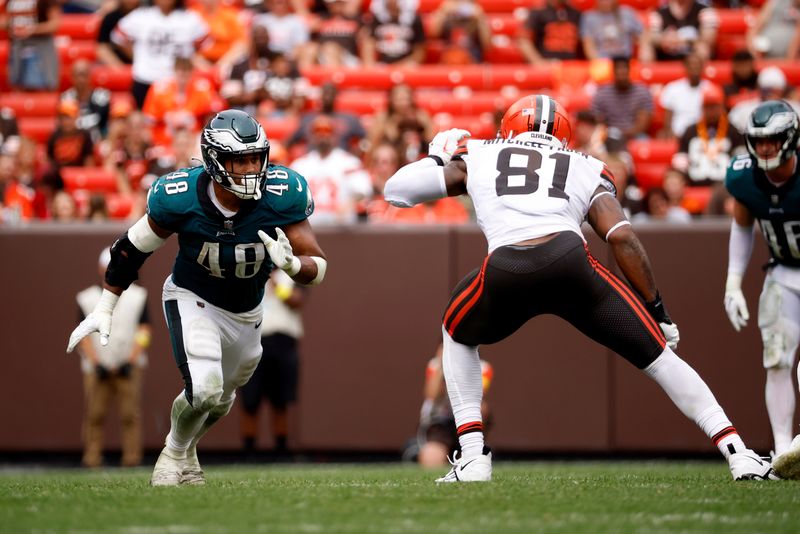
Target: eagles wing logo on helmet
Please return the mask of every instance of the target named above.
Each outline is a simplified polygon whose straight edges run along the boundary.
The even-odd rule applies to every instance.
[[[747,149],[750,154],[756,161],[759,167],[765,170],[773,170],[788,160],[796,153],[800,128],[797,113],[786,101],[773,100],[764,102],[758,105],[751,114],[744,132]],[[759,144],[767,139],[779,144],[775,155],[771,157],[762,157],[765,153],[759,154],[757,149]]]

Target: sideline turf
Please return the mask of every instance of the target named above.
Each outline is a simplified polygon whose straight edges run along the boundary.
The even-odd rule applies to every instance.
[[[0,532],[54,531],[155,533],[159,532],[380,533],[458,533],[607,532],[800,532],[800,484],[792,482],[733,483],[723,462],[705,463],[664,462],[602,463],[496,463],[494,482],[487,484],[436,486],[431,480],[441,474],[401,465],[275,466],[211,467],[206,471],[210,483],[204,487],[149,488],[149,470],[90,472],[74,470],[0,471]]]

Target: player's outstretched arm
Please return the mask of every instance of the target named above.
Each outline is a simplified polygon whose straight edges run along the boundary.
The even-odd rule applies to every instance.
[[[171,233],[158,226],[149,216],[145,215],[123,234],[111,247],[111,259],[106,271],[101,297],[94,309],[73,331],[68,342],[67,353],[71,353],[79,342],[93,332],[99,332],[101,345],[107,345],[111,327],[111,317],[119,297],[138,277],[138,272],[142,264],[156,249],[160,248]]]
[[[596,233],[610,245],[617,263],[628,281],[644,300],[647,309],[660,326],[670,347],[676,349],[679,339],[679,333],[677,327],[672,321],[664,306],[657,288],[651,265],[645,250],[632,228],[616,198],[603,187],[599,187],[596,192],[588,214],[588,221]]]
[[[259,230],[259,234],[273,263],[288,274],[298,283],[305,285],[315,285],[321,283],[326,273],[327,263],[325,256],[314,235],[308,219],[285,226],[284,229],[276,228],[276,239],[272,239],[265,231]]]
[[[429,145],[429,156],[408,164],[399,169],[386,183],[384,189],[384,199],[396,207],[411,207],[420,203],[450,196],[455,196],[466,193],[466,166],[462,160],[451,160],[459,147],[470,135],[467,130],[451,129],[437,134]]]
[[[754,238],[754,218],[746,206],[736,201],[734,209],[729,242],[729,252],[728,271],[725,289],[724,304],[729,320],[737,332],[747,325],[749,314],[745,298],[741,289],[742,280],[751,256]]]

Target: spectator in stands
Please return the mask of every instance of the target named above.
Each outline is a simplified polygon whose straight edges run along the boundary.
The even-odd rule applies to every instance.
[[[747,35],[748,50],[758,59],[767,58],[791,60],[798,59],[800,50],[800,0],[768,0],[761,7],[755,22],[748,30]]]
[[[111,97],[111,93],[107,89],[93,86],[91,79],[91,65],[87,60],[79,59],[74,62],[71,67],[72,87],[62,93],[60,97],[62,101],[66,100],[78,103],[79,107],[79,116],[77,122],[78,127],[91,133],[94,141],[99,141],[106,133]]]
[[[699,121],[686,129],[679,142],[679,151],[672,157],[672,166],[688,176],[691,185],[712,185],[722,187],[729,162],[733,156],[746,152],[742,135],[735,128],[730,126],[724,106],[724,94],[716,84],[709,84],[704,88],[702,98],[702,115]]]
[[[305,100],[309,90],[309,85],[307,80],[301,76],[294,62],[284,54],[273,54],[268,75],[264,85],[264,94],[268,104],[263,111],[264,117],[268,119],[293,117],[297,117],[305,105]]]
[[[283,54],[295,60],[299,59],[304,48],[309,44],[309,31],[308,24],[304,18],[294,12],[289,0],[264,0],[264,6],[268,11],[253,16],[252,23],[252,29],[259,27],[266,29],[269,37],[268,47],[271,52]]]
[[[120,20],[135,9],[140,7],[140,0],[119,0],[114,9],[106,13],[103,17],[98,32],[96,53],[98,62],[111,67],[118,67],[131,64],[132,60],[130,53],[130,49],[123,47],[112,41],[112,32]]]
[[[285,454],[288,450],[289,428],[288,407],[296,402],[299,377],[299,363],[298,344],[303,335],[303,325],[300,311],[304,300],[303,291],[288,274],[279,269],[274,269],[267,283],[262,303],[263,315],[261,334],[262,356],[255,371],[249,381],[240,388],[242,412],[241,423],[241,434],[245,451],[254,452],[258,433],[258,412],[263,400],[267,400],[271,406],[270,418],[275,454]]]
[[[55,171],[65,166],[94,166],[93,143],[90,133],[78,127],[79,105],[75,101],[63,100],[59,103],[56,129],[50,137],[47,146],[47,153],[52,167]]]
[[[756,70],[754,57],[748,50],[739,50],[733,56],[731,62],[731,72],[732,78],[731,83],[725,85],[724,89],[726,109],[730,109],[740,101],[751,98],[757,97],[758,88],[757,85],[758,73]]]
[[[54,193],[52,197],[50,212],[51,220],[59,222],[75,222],[79,220],[79,215],[74,198],[64,190],[61,190]]]
[[[338,147],[357,153],[358,149],[357,144],[365,137],[366,133],[358,117],[351,113],[336,111],[336,102],[338,90],[335,84],[331,82],[327,82],[321,86],[320,97],[320,111],[302,113],[300,124],[287,141],[287,146],[291,148],[299,143],[307,143],[310,135],[310,126],[315,118],[320,115],[326,115],[333,119],[338,140]]]
[[[244,26],[240,21],[240,14],[239,9],[229,4],[223,4],[221,0],[200,0],[192,5],[191,9],[199,15],[205,23],[208,29],[208,36],[203,42],[199,50],[199,57],[206,61],[206,65],[215,65],[223,71],[227,71],[230,67],[246,51],[247,45]]]
[[[84,416],[84,449],[82,464],[87,467],[100,467],[103,462],[103,426],[109,405],[116,400],[121,420],[122,454],[121,463],[125,468],[140,465],[142,458],[141,427],[141,386],[143,369],[146,364],[146,351],[150,343],[150,322],[147,304],[147,290],[134,283],[122,295],[115,309],[108,345],[101,346],[98,333],[82,339],[78,346],[84,380],[85,411]],[[83,320],[94,308],[101,296],[102,288],[98,283],[79,292],[76,297],[79,310],[79,320]],[[100,254],[98,264],[101,280],[111,257],[110,250],[106,248]]]
[[[271,54],[270,47],[270,36],[265,26],[254,25],[251,32],[248,55],[234,65],[228,78],[224,81],[220,91],[221,96],[226,99],[229,105],[243,110],[252,116],[256,115],[257,107],[266,96],[264,89],[269,71]]]
[[[482,62],[485,51],[491,47],[491,31],[484,9],[474,0],[445,0],[432,15],[431,37],[443,39],[446,44],[439,62],[452,65],[478,63]]]
[[[605,125],[600,125],[594,114],[589,110],[582,110],[577,112],[575,116],[574,129],[571,148],[580,152],[602,159],[607,153],[604,144],[606,129]]]
[[[5,107],[0,107],[0,154],[11,153],[16,153],[19,149],[20,140],[19,133],[19,129],[15,114],[12,108]]]
[[[597,0],[595,8],[582,13],[580,28],[584,54],[590,60],[601,58],[628,57],[633,57],[635,44],[643,32],[643,27],[635,11],[627,6],[619,6],[619,0]]]
[[[410,136],[404,137],[404,132],[419,132],[420,144],[426,144],[433,136],[433,124],[429,114],[425,110],[418,108],[415,101],[413,88],[405,84],[398,84],[389,89],[387,110],[376,114],[368,133],[369,147],[375,146],[382,141],[387,141],[393,144],[403,151],[404,158],[408,157],[404,149],[409,147],[414,148],[410,143]]]
[[[629,59],[625,57],[614,57],[613,62],[613,83],[601,86],[597,91],[592,102],[591,111],[599,122],[609,128],[615,128],[620,131],[625,140],[646,136],[651,122],[654,107],[652,97],[648,88],[643,84],[631,81]]]
[[[692,53],[686,56],[683,61],[686,73],[686,77],[670,82],[664,87],[660,95],[660,105],[665,111],[663,128],[659,136],[666,139],[682,136],[687,127],[695,123],[701,118],[703,93],[712,82],[702,79],[704,63],[700,55]]]
[[[390,143],[382,142],[375,147],[366,155],[367,169],[370,176],[373,190],[372,196],[364,204],[360,214],[365,216],[369,222],[380,221],[390,205],[383,199],[383,189],[388,180],[400,167],[400,154],[396,146]]]
[[[644,200],[644,211],[636,214],[631,219],[634,224],[639,222],[656,221],[684,224],[691,224],[691,215],[683,207],[670,205],[667,195],[662,187],[652,187],[646,194]]]
[[[195,74],[191,58],[177,57],[174,62],[174,75],[153,84],[149,89],[142,111],[152,126],[151,137],[154,145],[170,146],[173,131],[179,128],[187,128],[198,133],[205,123],[208,115],[221,107],[213,87],[207,78]]]
[[[311,151],[291,164],[291,168],[305,177],[309,187],[314,193],[315,210],[309,220],[313,225],[355,222],[357,217],[356,204],[372,195],[372,188],[369,176],[363,168],[360,160],[351,154],[336,146],[336,138],[333,118],[320,114],[311,125]]]
[[[669,207],[677,207],[685,209],[688,213],[698,213],[702,211],[702,206],[695,206],[693,210],[689,209],[690,205],[686,198],[686,190],[688,178],[684,172],[674,168],[669,168],[664,174],[662,186],[666,196]]]
[[[21,221],[31,219],[34,215],[33,205],[34,197],[34,191],[18,182],[15,170],[16,164],[14,155],[1,153],[0,155],[0,225],[14,226]]]
[[[535,64],[546,64],[548,60],[559,59],[579,59],[582,55],[580,36],[580,29],[581,13],[573,7],[568,0],[546,0],[546,5],[540,9],[532,9],[518,39],[518,46],[523,56],[528,63]]]
[[[108,207],[104,193],[94,193],[89,197],[88,207],[88,211],[85,219],[90,222],[99,223],[107,221],[109,217]]]
[[[107,136],[96,145],[96,154],[100,160],[100,164],[107,170],[113,173],[117,180],[117,191],[126,195],[131,192],[131,187],[126,175],[124,165],[126,160],[125,153],[125,140],[128,134],[132,134],[129,129],[128,117],[132,110],[131,104],[125,101],[117,101],[110,107],[108,129]]]
[[[674,60],[681,60],[693,53],[705,60],[712,58],[719,22],[715,9],[697,0],[668,0],[665,4],[649,13],[649,21],[640,45],[640,59],[644,62]]]
[[[406,0],[373,0],[370,6],[370,11],[367,18],[368,28],[363,40],[360,52],[364,65],[373,65],[377,63],[401,65],[420,65],[425,59],[425,35],[422,21],[417,12],[417,2]]]
[[[59,0],[41,0],[13,1],[7,0],[0,5],[0,28],[6,29],[10,46],[8,52],[8,82],[11,87],[22,90],[55,90],[59,87],[60,65],[55,46],[54,35],[60,23],[62,7]]]
[[[343,0],[324,0],[328,11],[319,18],[312,32],[312,38],[308,46],[304,48],[300,64],[304,66],[316,64],[331,66],[353,66],[360,64],[359,53],[359,47],[368,33],[368,28],[363,26],[359,17],[347,13],[347,3]]]
[[[208,28],[202,18],[194,12],[185,10],[184,0],[154,0],[153,7],[139,7],[121,19],[112,33],[112,40],[130,53],[133,63],[132,68],[133,82],[131,90],[138,109],[142,108],[149,88],[153,83],[172,77],[176,57],[193,57],[208,35]]]
[[[796,112],[800,113],[800,104],[792,98],[791,89],[783,72],[779,67],[770,66],[764,68],[759,72],[757,80],[758,92],[756,97],[741,101],[730,110],[728,117],[730,123],[740,132],[744,132],[746,124],[753,110],[763,101],[784,99],[793,106]]]

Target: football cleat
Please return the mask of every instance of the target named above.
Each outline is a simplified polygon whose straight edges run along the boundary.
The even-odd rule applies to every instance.
[[[728,460],[732,476],[736,481],[751,480],[756,480],[760,481],[767,480],[779,480],[780,478],[773,469],[769,459],[763,458],[750,449],[741,452],[732,454]]]
[[[436,483],[475,482],[486,482],[491,481],[492,475],[492,456],[491,451],[488,447],[484,447],[483,454],[474,457],[464,458],[457,451],[453,453],[453,458],[449,460],[452,466],[449,472],[443,477],[436,479]]]
[[[781,478],[795,480],[800,480],[800,435],[797,435],[793,440],[787,450],[781,454],[775,457],[772,465],[775,471]]]
[[[186,460],[180,457],[176,452],[165,447],[160,454],[155,465],[150,482],[151,486],[176,486],[180,484],[184,467]]]
[[[186,458],[180,480],[180,484],[187,485],[206,485],[206,480],[203,471],[199,463],[195,447],[194,446],[187,450]]]

